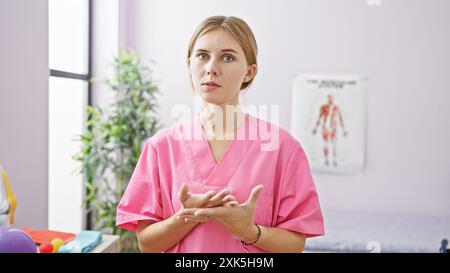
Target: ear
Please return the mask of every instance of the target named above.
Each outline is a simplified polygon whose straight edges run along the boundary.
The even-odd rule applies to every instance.
[[[244,80],[245,83],[250,81],[256,74],[257,70],[257,65],[255,64],[251,64],[253,65],[248,66],[247,72],[245,77]]]

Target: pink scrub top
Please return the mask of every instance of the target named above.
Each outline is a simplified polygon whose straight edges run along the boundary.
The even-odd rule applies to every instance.
[[[238,130],[217,164],[214,158],[198,116],[196,115],[189,120],[177,123],[158,132],[146,142],[136,167],[117,209],[116,225],[127,230],[136,231],[138,221],[143,220],[161,221],[174,215],[182,207],[178,197],[179,188],[183,182],[187,183],[191,193],[205,193],[211,190],[218,192],[226,187],[240,204],[245,202],[256,185],[263,184],[264,188],[259,195],[254,216],[254,223],[268,227],[278,227],[304,234],[308,237],[324,235],[324,223],[317,192],[306,155],[299,142],[283,129],[248,114]],[[198,225],[180,241],[165,252],[185,253],[224,252],[268,252],[255,246],[247,246],[247,250],[217,220]]]

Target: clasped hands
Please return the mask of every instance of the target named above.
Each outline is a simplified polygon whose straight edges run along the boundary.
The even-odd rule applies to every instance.
[[[251,241],[255,229],[254,220],[254,216],[256,205],[259,195],[263,188],[262,184],[254,187],[247,201],[241,204],[230,194],[229,190],[223,189],[217,193],[212,191],[202,194],[196,194],[190,193],[187,184],[183,183],[179,191],[178,197],[183,207],[177,213],[177,219],[193,223],[203,223],[211,220],[215,220],[222,224],[235,238],[245,241]]]

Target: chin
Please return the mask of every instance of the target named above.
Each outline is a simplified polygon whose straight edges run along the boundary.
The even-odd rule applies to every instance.
[[[222,105],[226,103],[226,99],[225,101],[220,95],[212,93],[204,92],[202,92],[201,95],[202,100],[206,102],[211,104]]]

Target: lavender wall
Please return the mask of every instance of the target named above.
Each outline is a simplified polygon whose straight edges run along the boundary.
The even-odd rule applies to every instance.
[[[9,176],[12,189],[18,200],[15,227],[28,226],[35,228],[47,228],[47,222],[48,142],[48,8],[46,0],[16,0],[12,1],[0,0],[0,33],[1,37],[0,50],[0,162],[6,170]]]
[[[203,18],[215,14],[234,15],[245,19],[254,30],[259,46],[259,73],[245,101],[251,104],[278,104],[282,110],[279,124],[286,129],[290,127],[290,105],[292,79],[296,73],[349,73],[364,74],[369,77],[368,102],[367,156],[366,167],[362,173],[356,176],[337,176],[314,173],[323,206],[325,210],[348,210],[391,214],[442,215],[450,216],[450,142],[450,130],[447,125],[450,114],[448,85],[446,80],[450,78],[450,2],[446,0],[423,1],[419,0],[380,0],[379,6],[369,6],[365,0],[269,1],[240,1],[236,0],[220,1],[206,1],[128,0],[126,8],[121,10],[122,16],[121,27],[127,30],[121,40],[122,46],[135,48],[146,59],[153,59],[158,63],[153,67],[163,93],[160,100],[162,120],[168,125],[175,120],[169,114],[175,104],[192,104],[191,93],[186,80],[185,54],[190,35]]]

